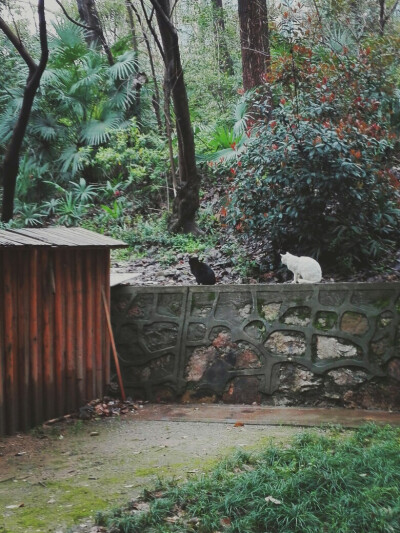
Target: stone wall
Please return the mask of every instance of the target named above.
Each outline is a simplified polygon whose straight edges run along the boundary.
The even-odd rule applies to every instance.
[[[146,287],[122,286],[112,289],[112,319],[124,382],[128,393],[135,397],[156,401],[259,403],[270,405],[337,406],[390,409],[400,410],[400,283],[339,283],[335,284],[295,285],[291,284],[271,285]]]

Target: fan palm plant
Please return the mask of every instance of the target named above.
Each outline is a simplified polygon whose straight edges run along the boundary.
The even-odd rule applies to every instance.
[[[83,30],[70,22],[65,22],[53,25],[53,35],[49,40],[50,60],[43,76],[39,93],[33,108],[25,142],[26,154],[35,161],[49,162],[52,178],[56,175],[58,181],[65,184],[74,179],[83,169],[89,155],[108,140],[111,132],[127,126],[125,111],[134,102],[135,92],[131,88],[133,79],[137,72],[137,62],[134,52],[128,51],[115,57],[115,62],[111,67],[98,50],[90,47],[85,42]],[[0,146],[6,142],[13,128],[22,99],[22,89],[2,90],[0,84]],[[25,77],[25,70],[21,67],[18,76]]]

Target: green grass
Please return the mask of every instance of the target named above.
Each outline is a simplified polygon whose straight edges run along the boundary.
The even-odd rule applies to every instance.
[[[213,533],[217,532],[232,533],[365,533],[400,532],[400,430],[389,426],[383,427],[368,424],[349,434],[333,429],[322,434],[311,431],[304,432],[285,446],[267,446],[257,453],[237,452],[207,474],[179,485],[173,482],[163,483],[155,493],[145,493],[142,499],[150,502],[150,509],[144,513],[128,507],[97,514],[97,522],[115,532],[132,533]]]

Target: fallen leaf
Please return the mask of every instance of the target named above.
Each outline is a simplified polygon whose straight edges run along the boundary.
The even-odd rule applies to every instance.
[[[275,503],[273,504],[279,505],[283,503],[281,501],[276,499],[271,496],[267,496],[266,498],[265,496],[265,501],[268,502]]]
[[[24,507],[24,503],[19,503],[21,504],[15,504],[6,506],[6,509],[14,509]]]
[[[231,524],[231,519],[229,518],[222,518],[220,521],[220,525],[224,527],[229,527]]]
[[[234,426],[235,427],[243,427],[244,425],[244,423],[239,421],[235,423]]]
[[[173,524],[177,522],[179,519],[179,517],[178,516],[174,516],[172,517],[167,517],[166,516],[165,521],[169,523],[173,523]]]

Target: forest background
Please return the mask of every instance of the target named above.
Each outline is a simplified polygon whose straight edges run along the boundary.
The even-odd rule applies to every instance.
[[[278,253],[310,254],[321,262],[324,271],[336,279],[382,275],[398,280],[400,268],[400,169],[398,136],[400,123],[399,0],[322,0],[284,1],[184,0],[72,0],[66,1],[0,0],[0,196],[3,228],[55,224],[78,225],[125,240],[131,247],[124,257],[134,261],[148,256],[161,265],[171,265],[193,253],[215,261],[225,272],[262,281],[283,281]]]

